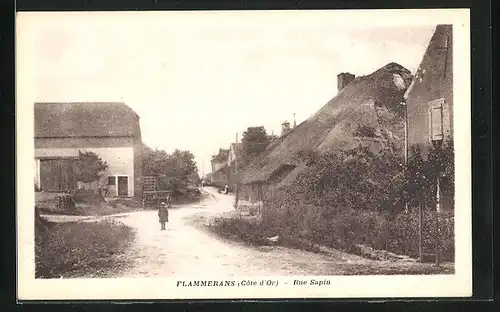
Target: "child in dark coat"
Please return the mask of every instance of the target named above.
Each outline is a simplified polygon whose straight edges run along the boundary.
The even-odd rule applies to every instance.
[[[159,221],[161,225],[161,230],[165,230],[165,225],[167,221],[168,223],[168,213],[167,204],[163,202],[160,205],[159,211],[158,214],[159,217]]]

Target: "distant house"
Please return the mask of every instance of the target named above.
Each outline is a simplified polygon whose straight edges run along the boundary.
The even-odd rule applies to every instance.
[[[227,165],[232,167],[237,159],[241,159],[242,153],[242,148],[241,143],[231,143],[231,145],[228,154]]]
[[[237,182],[236,180],[236,176],[238,168],[242,168],[244,165],[242,154],[242,147],[241,143],[232,143],[229,150],[227,162],[228,170],[228,185],[231,191],[234,190]]]
[[[229,149],[224,149],[220,148],[218,154],[212,156],[211,162],[212,170],[212,183],[216,186],[220,187],[224,187],[224,185],[228,183],[228,168],[227,161],[229,153]]]
[[[431,39],[418,70],[412,83],[408,89],[405,95],[408,117],[408,144],[409,148],[417,146],[424,152],[425,157],[433,137],[442,135],[444,140],[453,137],[453,72],[452,45],[453,47],[452,25],[438,25]]]
[[[35,103],[35,184],[41,191],[56,192],[68,191],[78,187],[75,175],[75,161],[78,157],[80,151],[89,151],[95,153],[108,164],[108,168],[100,180],[90,187],[97,188],[107,188],[111,196],[120,196],[127,197],[140,196],[142,191],[141,134],[138,115],[124,103],[105,102],[99,103]]]
[[[229,150],[220,148],[218,154],[212,156],[211,163],[212,168],[212,173],[216,172],[223,167],[227,165],[227,159],[229,152]]]
[[[211,173],[207,173],[203,178],[203,180],[211,184],[213,180],[212,178],[213,174],[210,172]]]

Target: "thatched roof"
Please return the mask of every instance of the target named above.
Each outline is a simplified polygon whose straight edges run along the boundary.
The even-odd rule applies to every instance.
[[[79,102],[77,103],[35,103],[35,137],[41,138],[82,137],[110,137],[133,136],[140,133],[139,122],[139,117],[133,110],[123,103],[113,102]]]
[[[222,162],[226,162],[230,151],[229,149],[224,149],[220,148],[218,154],[212,156],[212,158],[211,162],[222,163]]]
[[[356,78],[341,91],[315,114],[282,137],[259,157],[253,161],[247,169],[239,175],[239,179],[243,184],[259,182],[265,182],[286,164],[290,174],[296,177],[304,167],[301,161],[296,158],[297,153],[305,151],[315,151],[321,153],[330,151],[351,149],[362,144],[367,144],[376,148],[402,148],[402,142],[404,130],[403,115],[403,108],[399,105],[405,90],[401,88],[401,77],[407,87],[412,79],[412,75],[408,70],[396,63],[391,63],[369,75]],[[373,130],[373,137],[366,137],[358,131],[363,126]],[[281,180],[291,182],[287,175]]]

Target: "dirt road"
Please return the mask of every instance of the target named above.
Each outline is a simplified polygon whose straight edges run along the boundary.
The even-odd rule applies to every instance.
[[[232,205],[233,196],[220,194],[209,188],[205,188],[206,198],[197,204],[171,208],[167,231],[161,231],[156,211],[143,211],[114,216],[136,230],[136,238],[132,246],[123,257],[130,259],[133,264],[126,269],[118,269],[109,277],[167,277],[171,276],[182,277],[211,277],[254,276],[321,275],[428,274],[445,273],[440,269],[435,268],[430,264],[370,260],[337,250],[333,256],[276,246],[252,247],[236,242],[223,239],[196,226],[196,220],[204,220],[218,214],[233,210]],[[452,268],[444,270],[449,274],[453,272]]]
[[[130,268],[120,273],[121,277],[150,276],[220,276],[290,275],[315,275],[342,274],[339,264],[361,264],[371,261],[355,256],[339,252],[339,256],[336,258],[304,251],[279,247],[267,247],[255,248],[221,239],[192,225],[193,216],[208,216],[231,210],[232,196],[219,194],[212,190],[204,190],[210,195],[198,204],[170,209],[170,218],[166,231],[161,231],[157,216],[156,211],[136,212],[120,217],[120,221],[136,229],[136,240],[126,256],[133,259],[134,265]]]

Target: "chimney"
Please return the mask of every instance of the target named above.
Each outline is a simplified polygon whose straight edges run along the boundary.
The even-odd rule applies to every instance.
[[[281,134],[282,136],[286,134],[289,130],[290,132],[290,123],[288,121],[284,121],[282,124],[282,130]]]
[[[345,72],[346,73],[341,73],[337,75],[338,80],[337,82],[338,92],[339,92],[343,89],[351,82],[355,79],[355,75]]]

